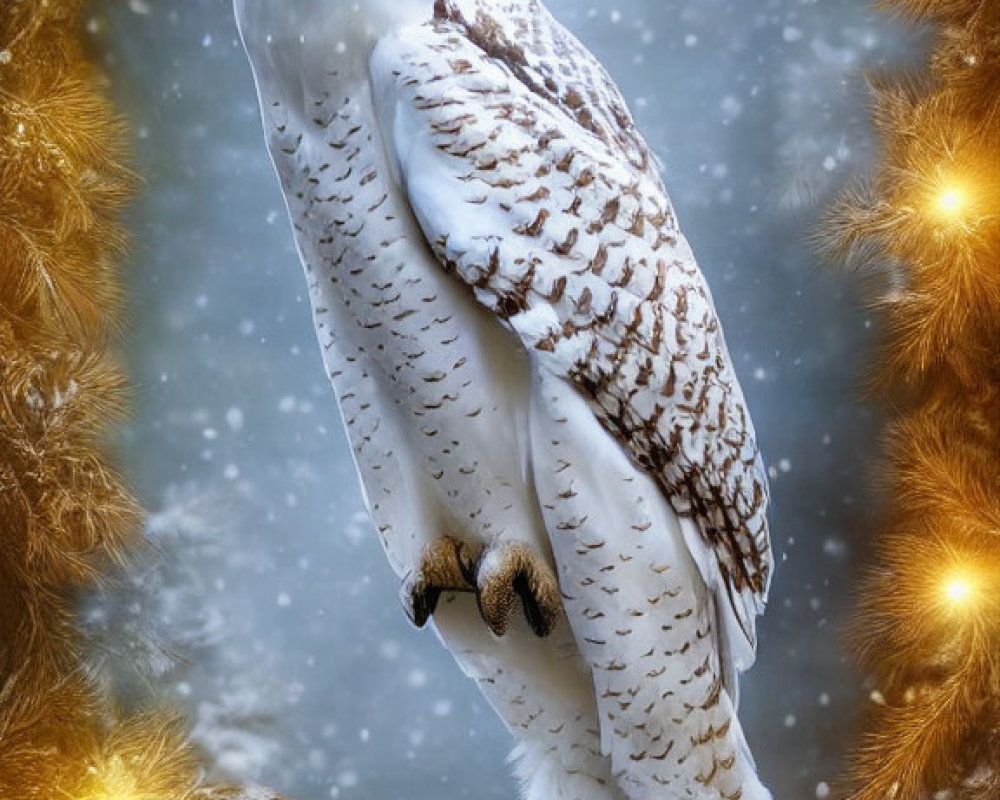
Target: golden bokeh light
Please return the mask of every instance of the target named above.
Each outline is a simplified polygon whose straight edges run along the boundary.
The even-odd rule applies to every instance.
[[[959,219],[968,208],[968,196],[966,191],[960,186],[953,184],[943,188],[938,195],[936,201],[936,209],[941,217],[952,220]]]
[[[91,792],[78,800],[137,800],[140,794],[137,790],[135,776],[128,771],[120,757],[115,756],[99,768],[95,766],[88,767],[88,772],[97,786],[91,786]]]
[[[952,606],[959,607],[967,605],[972,599],[974,594],[974,587],[972,581],[966,576],[955,576],[948,581],[945,587],[945,595],[947,599]]]
[[[978,614],[985,611],[985,606],[989,601],[990,591],[986,588],[993,583],[990,573],[980,564],[966,562],[953,565],[938,583],[937,591],[940,605],[947,614]]]

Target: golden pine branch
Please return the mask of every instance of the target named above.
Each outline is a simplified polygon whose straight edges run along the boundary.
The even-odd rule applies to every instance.
[[[141,509],[109,459],[105,443],[108,427],[123,415],[126,383],[108,348],[116,333],[122,291],[116,270],[127,239],[117,215],[132,195],[133,177],[124,166],[126,127],[105,97],[81,46],[79,17],[82,0],[22,0],[0,3],[0,797],[22,800],[239,800],[242,789],[202,786],[200,770],[180,720],[165,712],[120,720],[85,669],[72,616],[74,594],[101,579],[110,565],[123,562],[140,539]]]
[[[873,81],[876,126],[882,143],[882,158],[869,182],[846,193],[833,210],[826,231],[829,249],[838,258],[884,274],[881,294],[872,301],[885,322],[887,341],[873,384],[892,401],[897,415],[887,438],[889,504],[881,529],[879,562],[866,584],[853,627],[862,662],[874,678],[879,700],[846,782],[845,795],[853,800],[922,800],[943,792],[955,800],[983,800],[1000,796],[1000,581],[1000,219],[1000,5],[994,0],[886,0],[878,5],[935,27],[937,36],[928,76],[917,80]]]

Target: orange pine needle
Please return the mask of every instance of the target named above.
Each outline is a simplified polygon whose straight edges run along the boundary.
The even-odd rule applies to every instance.
[[[201,786],[200,771],[179,720],[169,713],[150,714],[119,722],[109,710],[110,701],[85,674],[70,605],[73,590],[93,585],[112,562],[122,562],[140,538],[140,508],[101,445],[108,424],[122,417],[126,383],[108,348],[116,332],[121,289],[115,269],[127,239],[117,215],[131,196],[134,178],[123,165],[125,127],[102,93],[80,42],[80,0],[0,2],[0,643],[0,798],[59,800],[237,800],[240,791]]]
[[[997,463],[1000,441],[1000,227],[1000,5],[992,0],[887,0],[878,5],[937,26],[940,33],[927,80],[873,81],[876,124],[882,140],[882,159],[867,185],[846,194],[832,211],[825,233],[827,249],[840,260],[858,260],[891,270],[890,291],[874,301],[886,320],[887,342],[874,385],[894,399],[898,415],[887,436],[889,506],[882,524],[879,562],[865,585],[853,626],[856,645],[883,702],[876,710],[842,789],[850,800],[922,800],[942,792],[956,800],[983,800],[1000,796],[1000,639],[1000,486]]]

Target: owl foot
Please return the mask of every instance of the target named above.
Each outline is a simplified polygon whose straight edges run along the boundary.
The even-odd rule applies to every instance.
[[[405,579],[401,591],[401,599],[408,616],[417,627],[424,627],[435,611],[441,595],[445,591],[475,592],[483,619],[494,635],[503,636],[506,632],[518,598],[528,623],[536,635],[543,637],[551,633],[561,610],[561,596],[557,580],[547,563],[533,548],[522,542],[501,542],[485,547],[467,544],[450,537],[442,537],[424,546],[419,567]]]
[[[546,637],[554,627],[561,609],[561,595],[557,579],[544,559],[530,546],[522,542],[501,542],[487,548],[480,557],[476,574],[477,594],[481,614],[487,625],[496,636],[504,636],[516,601],[519,596],[527,622],[537,636]]]
[[[405,609],[411,621],[418,627],[424,627],[436,608],[441,593],[445,591],[476,591],[476,575],[481,549],[447,537],[441,537],[426,545],[422,552],[419,567],[405,579],[401,591],[401,598]]]

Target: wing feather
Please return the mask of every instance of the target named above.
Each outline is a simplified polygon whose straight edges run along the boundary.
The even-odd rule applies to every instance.
[[[540,74],[539,53],[488,44],[516,38],[496,31],[501,22],[479,15],[473,36],[469,20],[442,13],[450,5],[439,3],[435,22],[379,41],[372,59],[373,83],[389,156],[430,246],[445,268],[471,288],[478,300],[512,328],[544,367],[572,382],[587,400],[594,414],[643,470],[654,477],[676,513],[694,520],[701,542],[688,542],[693,551],[708,548],[714,559],[696,558],[706,582],[720,593],[744,643],[741,669],[749,665],[755,645],[754,615],[763,609],[772,567],[766,518],[767,483],[754,433],[709,292],[654,168],[628,155],[646,148],[627,116],[615,120],[625,132],[618,136],[605,129],[610,112],[597,105],[588,118],[604,120],[598,129],[566,111],[566,87],[559,102],[524,75],[529,68]],[[593,62],[579,44],[564,38],[559,65]],[[559,68],[563,88],[573,84],[573,71]],[[610,82],[605,79],[604,97],[620,97]]]
[[[624,98],[604,67],[566,28],[559,24],[539,0],[448,0],[436,4],[435,15],[438,20],[451,23],[482,51],[503,61],[523,85],[561,110],[572,120],[622,156],[637,170],[659,182],[656,160],[635,125]],[[494,14],[497,7],[502,12],[501,20]]]

